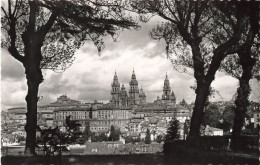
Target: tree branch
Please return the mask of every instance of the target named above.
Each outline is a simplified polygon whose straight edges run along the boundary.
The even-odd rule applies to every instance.
[[[11,0],[8,0],[8,5],[9,15],[11,18],[12,13],[11,12]]]
[[[172,10],[170,5],[168,4],[171,3],[167,0],[165,2],[165,3],[166,6],[169,10],[176,20],[177,22],[178,20],[177,16],[176,16],[174,11]]]
[[[38,12],[38,7],[36,3],[33,1],[29,1],[30,11],[29,19],[29,23],[27,28],[29,29],[27,30],[33,31],[35,30],[36,16],[37,10]]]
[[[11,42],[10,43],[10,48],[9,46],[8,50],[13,57],[22,63],[24,63],[24,56],[21,56],[18,51],[16,47],[16,30],[15,28],[16,22],[14,18],[12,18],[12,20],[10,22],[10,28],[8,32],[8,33],[10,37]]]
[[[158,9],[157,12],[159,15],[160,16],[165,19],[173,23],[177,24],[178,22],[168,17]]]
[[[4,8],[2,6],[1,8],[5,15],[10,25],[10,19],[7,14]]]
[[[40,28],[40,32],[41,32],[45,35],[46,35],[53,25],[57,17],[57,13],[55,12],[53,12],[50,17],[46,24],[44,25]]]
[[[17,11],[18,0],[16,0],[15,3],[13,14],[15,17],[16,9]]]

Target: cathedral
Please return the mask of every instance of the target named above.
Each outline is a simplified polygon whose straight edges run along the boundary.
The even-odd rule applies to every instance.
[[[110,103],[118,107],[119,106],[127,106],[141,104],[145,104],[146,102],[146,96],[142,88],[141,88],[139,92],[138,83],[134,70],[133,71],[130,82],[129,81],[130,88],[128,94],[124,86],[124,84],[123,83],[120,90],[120,85],[116,72],[115,73],[112,84],[111,85],[112,88],[111,93],[112,98],[110,101]]]
[[[171,90],[170,84],[167,73],[166,72],[166,77],[164,81],[163,92],[161,99],[158,97],[160,96],[158,96],[156,101],[154,101],[160,103],[165,104],[171,104],[175,105],[176,103],[176,98],[174,92],[172,91]]]
[[[111,93],[111,97],[112,97],[110,101],[111,104],[117,107],[121,107],[122,106],[124,107],[134,105],[142,105],[146,104],[146,95],[141,87],[139,91],[138,84],[134,70],[133,71],[130,82],[129,81],[130,88],[128,93],[123,83],[120,89],[120,83],[119,83],[117,74],[115,73],[112,84],[111,85],[112,88]],[[176,98],[174,93],[171,89],[170,84],[167,73],[166,72],[166,77],[164,81],[163,92],[161,99],[160,99],[159,95],[155,101],[155,103],[164,104],[171,104],[175,105],[176,103]]]
[[[162,98],[162,103],[165,104],[172,103],[176,104],[176,100],[175,95],[173,92],[174,91],[171,91],[170,81],[169,81],[167,73],[166,72],[166,77],[164,81],[163,91]]]

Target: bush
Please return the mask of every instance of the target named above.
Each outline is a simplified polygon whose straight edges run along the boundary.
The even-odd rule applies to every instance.
[[[259,143],[259,139],[257,135],[245,136],[246,135],[242,136],[241,137],[241,145],[242,149],[246,149],[257,148]]]
[[[201,136],[199,140],[200,147],[204,149],[216,149],[214,150],[227,149],[229,146],[229,139],[231,139],[231,137],[229,136]]]

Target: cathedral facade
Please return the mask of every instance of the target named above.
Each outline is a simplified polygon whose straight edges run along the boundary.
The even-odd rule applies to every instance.
[[[141,88],[139,92],[138,83],[134,70],[133,71],[130,82],[129,83],[130,87],[129,92],[127,92],[125,86],[124,88],[124,84],[123,84],[120,89],[120,84],[118,80],[118,76],[117,75],[115,71],[115,73],[112,84],[111,85],[112,89],[111,90],[111,97],[110,103],[116,106],[116,107],[120,106],[124,106],[124,107],[133,105],[144,104],[146,103],[146,96],[142,88]]]

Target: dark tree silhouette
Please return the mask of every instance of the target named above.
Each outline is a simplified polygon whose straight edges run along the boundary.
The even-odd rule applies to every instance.
[[[222,116],[218,107],[219,106],[213,103],[209,103],[209,104],[205,109],[204,115],[203,118],[202,124],[207,125],[214,127],[217,127],[219,124],[222,117]]]
[[[165,138],[165,142],[173,141],[179,138],[179,131],[178,133],[179,127],[179,121],[176,119],[172,119],[170,122],[170,126],[167,130],[167,132]]]
[[[77,127],[81,126],[81,124],[79,124],[77,120],[71,120],[71,115],[67,116],[66,117],[66,125],[70,131],[71,130],[78,128]]]
[[[60,151],[61,148],[58,147],[61,142],[61,138],[63,138],[60,136],[61,134],[58,127],[53,128],[41,129],[38,125],[36,130],[40,132],[40,136],[37,142],[38,143],[42,143],[43,145],[44,156],[45,155],[54,155],[54,153]]]
[[[145,139],[145,144],[150,144],[151,142],[151,134],[149,129],[147,129]]]
[[[118,141],[119,140],[120,132],[118,129],[114,129],[116,128],[112,125],[110,130],[110,134],[108,138],[109,141]]]
[[[150,34],[152,38],[157,40],[164,39],[166,43],[166,47],[167,57],[171,60],[174,65],[174,68],[180,71],[186,72],[188,71],[186,67],[193,68],[194,74],[196,81],[196,97],[195,104],[191,120],[189,139],[195,142],[200,134],[200,126],[202,121],[204,108],[210,91],[210,86],[214,79],[216,73],[219,68],[221,63],[225,57],[236,52],[240,42],[247,42],[242,40],[242,33],[248,31],[249,26],[244,26],[248,19],[244,11],[244,3],[233,2],[187,1],[171,1],[167,0],[163,1],[158,0],[148,1],[144,0],[136,2],[136,7],[141,14],[151,13],[159,16],[165,19],[166,21],[152,30]]]
[[[249,82],[251,78],[256,78],[259,76],[260,62],[260,58],[259,54],[260,50],[260,39],[259,41],[260,35],[259,31],[260,29],[260,17],[259,19],[260,11],[259,9],[260,3],[253,2],[244,5],[244,11],[249,18],[249,29],[247,35],[243,36],[245,42],[236,50],[237,55],[232,56],[228,58],[226,58],[221,68],[225,72],[239,80],[239,85],[237,89],[237,96],[235,102],[235,112],[231,143],[231,149],[240,149],[242,144],[241,139],[242,128],[244,124],[244,121],[248,106],[249,106],[249,96],[251,91]]]
[[[162,143],[160,142],[164,141],[163,136],[162,135],[158,135],[156,139],[157,144],[158,143]]]
[[[79,137],[82,136],[82,132],[79,130],[79,126],[80,128],[81,124],[79,124],[77,120],[71,120],[71,115],[67,116],[66,117],[66,129],[67,127],[65,134],[66,143],[68,144],[76,142]]]
[[[225,107],[223,111],[223,115],[222,113],[223,122],[218,126],[222,129],[226,132],[226,131],[230,131],[230,130],[233,126],[234,113],[235,109],[234,105],[229,105],[225,106]]]
[[[97,47],[99,52],[105,47],[101,37],[107,35],[116,36],[116,31],[121,28],[125,28],[136,27],[136,23],[128,16],[124,12],[119,2],[100,1],[62,0],[53,1],[45,0],[31,0],[27,1],[19,0],[8,0],[7,4],[2,6],[2,16],[1,20],[2,24],[2,47],[6,49],[14,58],[23,64],[27,80],[28,90],[26,98],[27,106],[27,122],[25,128],[27,135],[26,140],[25,155],[35,155],[35,149],[37,117],[37,106],[39,85],[43,82],[43,77],[41,69],[51,69],[57,71],[62,71],[72,64],[75,51],[87,40],[91,40]]]

